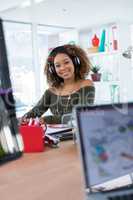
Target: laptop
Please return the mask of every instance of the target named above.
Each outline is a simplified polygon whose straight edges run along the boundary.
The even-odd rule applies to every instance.
[[[78,135],[77,139],[79,143],[81,159],[82,161],[83,171],[86,195],[87,200],[133,200],[133,136],[133,103],[123,104],[102,105],[90,106],[77,106],[75,110],[76,116],[76,122],[78,130]]]
[[[9,70],[7,55],[5,41],[3,26],[3,22],[0,18],[0,165],[6,162],[6,161],[13,160],[20,157],[22,155],[23,149],[23,144],[21,135],[19,134],[18,127],[17,118],[16,120],[15,102],[13,97],[13,93],[11,83],[10,77]]]

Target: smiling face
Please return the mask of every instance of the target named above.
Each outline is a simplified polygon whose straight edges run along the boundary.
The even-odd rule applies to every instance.
[[[73,63],[71,59],[68,55],[63,53],[60,53],[56,55],[54,59],[54,62],[55,70],[58,76],[62,78],[63,79],[65,80],[63,81],[70,80],[74,80],[75,78],[74,67]]]

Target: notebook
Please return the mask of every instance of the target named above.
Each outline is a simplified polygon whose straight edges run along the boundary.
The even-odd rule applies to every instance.
[[[80,106],[76,107],[75,111],[76,115],[76,122],[78,130],[78,138],[82,163],[86,195],[86,200],[129,200],[133,199],[133,174],[132,176],[133,168],[133,103],[123,104],[102,105],[92,106]]]
[[[10,78],[8,62],[6,49],[4,33],[3,24],[3,22],[0,18],[0,164],[2,164],[6,162],[7,161],[12,160],[18,158],[22,155],[23,149],[23,144],[21,136],[19,133],[18,128],[16,116],[15,107],[15,103],[14,101],[12,88]]]
[[[53,137],[57,138],[61,141],[66,140],[73,139],[73,127],[70,127],[66,124],[47,124],[46,134],[49,135],[53,136]]]

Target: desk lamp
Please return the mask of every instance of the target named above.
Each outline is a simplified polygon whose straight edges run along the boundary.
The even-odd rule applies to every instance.
[[[126,49],[128,50],[125,50],[122,54],[124,57],[129,59],[133,58],[133,46],[130,46]]]

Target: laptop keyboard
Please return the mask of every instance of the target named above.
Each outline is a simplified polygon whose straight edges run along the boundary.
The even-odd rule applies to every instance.
[[[126,194],[122,195],[119,195],[111,197],[108,197],[108,200],[133,200],[133,194],[129,194],[125,195]]]

